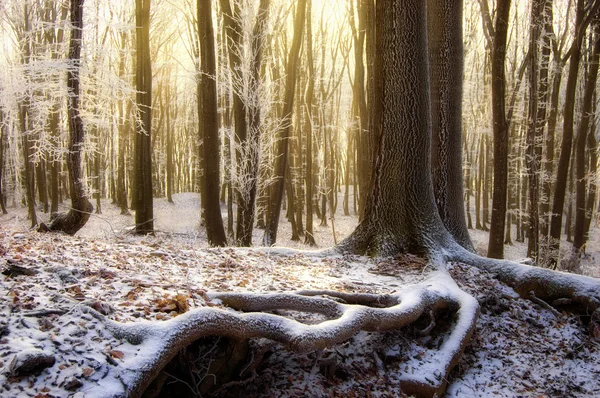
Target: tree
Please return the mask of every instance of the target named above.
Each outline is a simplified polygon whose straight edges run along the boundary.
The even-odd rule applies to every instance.
[[[542,156],[542,142],[544,129],[546,122],[546,115],[548,95],[548,72],[550,52],[550,35],[547,29],[552,17],[552,1],[546,0],[533,0],[531,7],[531,20],[529,46],[530,61],[529,68],[529,120],[527,134],[527,153],[526,158],[528,173],[529,222],[528,245],[527,255],[539,264],[540,208],[540,180]]]
[[[211,293],[208,298],[217,299],[230,309],[203,307],[179,316],[161,325],[152,322],[123,325],[109,320],[91,309],[87,312],[103,322],[105,329],[117,338],[156,351],[152,356],[145,350],[131,350],[131,355],[140,355],[129,361],[122,378],[126,396],[139,396],[177,352],[203,336],[218,335],[234,339],[265,338],[277,341],[298,352],[317,350],[346,340],[359,330],[380,331],[403,327],[414,322],[422,315],[429,316],[433,329],[437,312],[455,312],[455,318],[440,347],[427,362],[428,368],[436,377],[409,374],[400,382],[403,393],[427,397],[443,395],[448,373],[457,362],[469,339],[478,316],[478,303],[475,298],[457,288],[444,266],[447,261],[460,261],[490,272],[522,296],[559,306],[566,305],[583,313],[600,315],[600,280],[570,275],[502,260],[482,258],[460,246],[445,227],[436,207],[431,170],[431,118],[427,36],[427,5],[419,0],[378,0],[376,6],[376,56],[373,71],[375,101],[370,102],[370,112],[377,121],[375,135],[379,137],[375,160],[372,187],[367,199],[364,216],[354,232],[336,250],[348,253],[364,253],[381,256],[396,256],[398,267],[407,266],[436,270],[431,278],[392,294],[385,295],[323,291],[260,294],[246,293]],[[281,309],[322,314],[328,321],[317,324],[303,324],[272,312]],[[461,16],[457,11],[449,20],[459,25]],[[441,9],[449,10],[454,0],[446,0]]]
[[[306,62],[308,71],[307,80],[307,87],[305,93],[304,100],[306,120],[305,124],[306,134],[306,170],[305,174],[306,196],[306,219],[305,244],[312,246],[316,245],[314,236],[313,215],[313,190],[314,186],[312,169],[313,161],[313,108],[314,86],[314,65],[313,54],[312,31],[312,0],[307,0],[306,20],[306,44],[305,49],[307,56]]]
[[[250,47],[251,59],[250,72],[242,67],[242,49],[243,41],[238,2],[234,2],[233,10],[229,0],[220,0],[226,28],[230,67],[236,79],[233,92],[233,107],[235,127],[235,136],[236,158],[238,180],[236,192],[237,213],[236,238],[238,244],[242,246],[250,246],[252,242],[252,236],[258,180],[261,120],[260,109],[260,91],[261,87],[260,72],[265,31],[269,15],[270,0],[261,0],[257,13],[255,24],[250,39]]]
[[[285,172],[287,167],[288,157],[288,139],[290,135],[296,80],[298,60],[302,41],[306,11],[306,0],[299,0],[297,6],[294,25],[294,33],[287,63],[284,104],[281,116],[283,120],[283,126],[278,137],[277,150],[277,155],[275,161],[275,175],[276,179],[273,189],[273,194],[269,201],[267,217],[267,223],[263,238],[263,245],[268,246],[275,244],[277,237],[277,232],[285,184]]]
[[[493,37],[492,56],[492,72],[491,77],[493,117],[494,151],[493,155],[494,163],[494,179],[492,203],[492,210],[488,250],[488,256],[494,258],[503,258],[504,252],[504,235],[506,215],[507,197],[508,155],[508,132],[509,127],[506,114],[505,105],[506,88],[505,81],[505,60],[510,6],[511,0],[498,0],[496,8],[495,28],[488,28],[493,32],[489,35]],[[482,0],[482,4],[487,4],[487,0]]]
[[[51,231],[62,231],[72,236],[87,223],[93,208],[86,195],[81,169],[82,146],[84,142],[84,128],[80,112],[80,65],[82,41],[83,17],[83,6],[84,0],[71,0],[70,19],[72,25],[69,46],[69,68],[67,74],[67,84],[69,93],[68,106],[69,134],[69,150],[67,156],[67,164],[70,185],[71,209],[66,213],[54,214],[47,228]],[[46,229],[42,225],[42,230]]]
[[[464,53],[462,37],[462,1],[451,3],[434,0],[428,2],[427,10],[429,59],[430,63],[430,91],[432,134],[432,180],[437,207],[442,221],[457,242],[469,250],[474,250],[467,229],[463,199],[462,125],[463,65]]]
[[[7,128],[4,111],[0,108],[0,211],[2,211],[2,214],[7,214],[5,203],[5,194],[3,186],[4,171],[5,165],[5,157],[4,153],[6,149],[8,141]]]
[[[135,209],[135,233],[140,234],[150,234],[154,232],[153,208],[152,165],[152,73],[149,42],[150,14],[151,0],[136,0],[136,81],[136,91],[137,115],[135,141],[134,182],[135,186],[133,202]]]
[[[586,202],[587,198],[586,187],[588,178],[586,176],[586,144],[588,141],[588,129],[595,123],[591,122],[594,114],[593,109],[593,100],[597,82],[600,53],[600,21],[599,16],[595,16],[592,35],[593,47],[586,78],[582,108],[581,112],[582,116],[577,133],[575,153],[576,175],[576,209],[574,235],[573,244],[576,250],[581,251],[587,241],[586,218],[587,206]],[[595,148],[589,148],[595,151]]]
[[[224,246],[227,242],[222,219],[219,202],[220,166],[220,159],[217,104],[215,47],[212,20],[212,13],[211,0],[197,0],[197,19],[200,44],[200,78],[198,102],[200,125],[200,137],[202,142],[204,178],[202,202],[203,217],[205,221],[208,243],[213,246]]]

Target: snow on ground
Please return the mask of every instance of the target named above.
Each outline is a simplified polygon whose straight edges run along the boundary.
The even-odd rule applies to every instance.
[[[10,215],[0,216],[0,269],[18,265],[34,271],[33,275],[0,275],[0,397],[38,396],[43,397],[85,397],[90,388],[109,380],[118,380],[118,365],[132,350],[127,344],[110,336],[97,321],[79,308],[88,305],[119,322],[136,322],[143,319],[166,320],[194,308],[208,306],[206,291],[291,291],[299,289],[328,289],[355,292],[389,293],[423,278],[417,271],[396,273],[393,259],[377,262],[361,257],[324,256],[320,253],[262,249],[207,248],[203,232],[199,232],[198,196],[194,194],[174,195],[175,205],[159,198],[155,203],[156,229],[160,232],[154,237],[138,237],[125,233],[133,224],[133,216],[121,216],[118,209],[105,200],[102,215],[93,215],[88,224],[76,237],[28,232],[24,209],[9,209]],[[447,396],[468,397],[600,397],[600,345],[590,339],[581,319],[577,316],[553,313],[531,302],[514,297],[514,292],[477,269],[454,263],[450,270],[460,287],[477,298],[481,306],[481,314],[473,337],[457,368],[451,374]],[[402,364],[441,343],[435,336],[417,337],[413,326],[400,331],[381,333],[360,333],[339,346],[304,355],[293,354],[280,347],[271,347],[252,382],[241,390],[244,396],[351,396],[397,397]],[[339,239],[353,230],[357,218],[336,215],[335,226]],[[593,233],[589,248],[590,275],[598,270],[599,233]],[[324,227],[315,226],[315,236],[321,249],[332,245],[331,225]],[[303,244],[290,241],[289,224],[282,219],[278,245],[308,249]],[[24,369],[28,355],[47,362],[36,371]],[[118,382],[105,385],[106,397],[119,392]],[[487,238],[475,230],[474,243],[480,250]],[[515,258],[525,257],[516,245],[506,251]],[[262,231],[256,229],[254,243],[260,243]]]

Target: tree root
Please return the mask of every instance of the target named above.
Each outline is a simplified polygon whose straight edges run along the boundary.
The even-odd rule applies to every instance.
[[[589,315],[600,309],[600,279],[557,271],[505,260],[498,260],[478,256],[456,245],[446,252],[446,260],[461,262],[492,273],[499,280],[515,290],[521,297],[551,303],[555,308],[566,303],[570,310],[577,313]]]
[[[85,310],[103,323],[106,329],[116,338],[125,340],[132,345],[120,363],[119,376],[128,397],[139,397],[167,364],[178,352],[200,338],[207,336],[221,336],[237,340],[246,340],[252,338],[265,338],[281,343],[293,351],[304,353],[332,346],[347,340],[360,331],[383,331],[401,328],[414,322],[422,315],[449,308],[458,308],[455,324],[439,350],[431,353],[429,358],[422,358],[410,366],[418,367],[427,362],[427,372],[416,372],[404,375],[400,384],[405,393],[426,397],[441,394],[445,389],[449,372],[458,361],[474,329],[479,309],[477,302],[473,297],[459,289],[450,276],[444,272],[436,272],[423,282],[406,288],[399,292],[379,296],[371,294],[350,294],[331,291],[267,294],[239,293],[213,293],[208,295],[213,301],[221,303],[231,309],[210,307],[200,308],[163,322],[150,321],[128,324],[122,324],[110,320],[91,308]],[[315,324],[305,324],[289,318],[264,312],[275,310],[301,311],[324,316],[328,320]]]

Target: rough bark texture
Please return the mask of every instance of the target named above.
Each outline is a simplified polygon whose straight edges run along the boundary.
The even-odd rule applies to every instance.
[[[463,77],[463,51],[462,2],[451,0],[443,1],[435,0],[428,2],[427,10],[430,71],[430,90],[432,133],[432,174],[434,193],[439,214],[445,226],[457,242],[469,250],[474,250],[467,228],[463,203],[462,142],[462,107]]]
[[[137,118],[135,140],[135,156],[134,169],[135,179],[134,183],[136,187],[134,191],[135,213],[135,233],[140,234],[154,233],[152,174],[152,78],[149,38],[150,16],[150,6],[151,0],[136,0],[136,88]]]
[[[541,141],[546,118],[547,82],[548,77],[549,39],[544,35],[544,40],[540,42],[547,17],[546,7],[548,2],[544,0],[533,0],[531,7],[531,18],[529,52],[530,56],[529,75],[529,109],[527,137],[527,150],[526,163],[528,172],[529,224],[529,232],[527,256],[537,262],[539,249],[539,224],[540,174],[542,150]]]
[[[497,5],[492,56],[492,74],[491,78],[494,146],[493,154],[494,164],[494,176],[491,219],[488,249],[488,257],[503,258],[504,254],[504,233],[506,216],[507,196],[508,164],[508,124],[505,106],[506,89],[505,80],[505,60],[510,6],[511,0],[498,0]]]
[[[48,229],[52,231],[62,231],[72,236],[85,225],[93,210],[93,206],[86,197],[82,179],[81,166],[82,145],[84,141],[84,129],[79,110],[80,82],[79,76],[81,45],[83,21],[83,0],[72,0],[70,12],[72,25],[69,52],[70,67],[67,73],[67,84],[69,93],[68,106],[69,134],[69,150],[67,156],[67,165],[70,183],[71,208],[68,213],[54,214]]]
[[[401,252],[421,253],[435,247],[439,243],[450,238],[442,223],[435,202],[431,179],[431,162],[430,158],[431,136],[428,69],[427,42],[427,22],[426,7],[420,6],[418,1],[410,1],[403,5],[388,1],[381,1],[377,3],[376,16],[377,38],[376,49],[377,55],[374,70],[375,97],[369,113],[375,122],[373,134],[378,138],[371,192],[366,203],[363,219],[353,233],[339,245],[342,249],[375,255],[391,255]]]
[[[219,196],[220,172],[220,159],[217,104],[215,47],[211,4],[211,0],[197,0],[197,8],[198,30],[200,38],[200,91],[199,95],[200,119],[200,126],[204,166],[203,193],[202,209],[206,228],[208,243],[213,246],[224,246],[227,242],[220,209]]]
[[[297,66],[302,40],[305,22],[306,0],[299,0],[297,7],[294,26],[294,34],[289,54],[286,70],[287,76],[286,75],[285,93],[283,109],[281,115],[284,127],[280,131],[276,151],[277,152],[274,169],[276,181],[273,186],[273,194],[269,200],[267,218],[267,223],[263,238],[263,245],[268,246],[275,244],[277,237],[277,232],[285,184],[285,172],[288,160],[288,139],[290,135],[294,97],[296,82]]]

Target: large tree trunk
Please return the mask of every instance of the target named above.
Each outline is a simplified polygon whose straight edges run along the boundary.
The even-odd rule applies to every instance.
[[[507,197],[508,161],[508,135],[509,129],[505,106],[506,89],[505,80],[505,60],[510,6],[511,0],[498,0],[496,9],[495,32],[493,41],[492,62],[492,101],[494,144],[494,177],[492,203],[492,209],[488,250],[488,256],[494,258],[504,258],[504,234],[506,215]]]
[[[297,7],[294,26],[294,34],[288,58],[286,73],[285,95],[283,109],[281,116],[283,121],[283,127],[280,131],[278,138],[274,170],[276,180],[273,187],[273,194],[269,201],[267,215],[267,223],[263,238],[263,245],[268,246],[275,244],[277,237],[277,232],[283,198],[285,184],[285,172],[288,160],[288,139],[290,134],[296,79],[296,71],[302,40],[305,21],[306,4],[306,0],[299,0]]]
[[[68,108],[69,132],[69,150],[67,154],[67,163],[70,185],[71,207],[68,213],[54,214],[48,229],[52,231],[62,231],[72,236],[85,225],[94,209],[85,194],[81,172],[81,163],[82,147],[84,140],[84,130],[80,112],[80,80],[79,75],[81,46],[83,22],[83,0],[71,0],[71,21],[72,27],[69,48],[69,59],[71,63],[67,76],[67,85],[69,93]]]
[[[200,119],[200,127],[204,162],[203,195],[202,207],[206,228],[208,243],[213,246],[225,246],[227,242],[221,214],[219,198],[220,170],[220,158],[218,124],[215,46],[212,19],[211,0],[197,0],[197,8],[198,30],[200,38],[200,91],[199,95]]]
[[[149,39],[150,11],[151,0],[136,0],[136,89],[137,117],[135,141],[134,183],[136,187],[134,191],[135,215],[135,233],[140,234],[150,234],[154,232],[152,175],[152,78]]]
[[[378,1],[376,7],[376,58],[374,68],[374,100],[370,105],[370,116],[376,121],[374,135],[378,137],[371,192],[365,205],[364,217],[353,233],[339,245],[342,249],[370,255],[393,255],[401,252],[420,253],[427,252],[442,242],[451,239],[440,218],[435,201],[432,185],[430,149],[431,145],[431,134],[428,68],[423,66],[428,65],[426,23],[426,7],[418,5],[419,1],[410,1],[400,4],[387,1]]]
[[[429,58],[430,64],[430,90],[432,130],[432,178],[437,207],[441,218],[445,226],[458,243],[470,250],[474,250],[469,235],[465,219],[465,210],[463,204],[462,143],[462,124],[463,52],[462,1],[442,2],[438,0],[430,0],[427,5]]]

